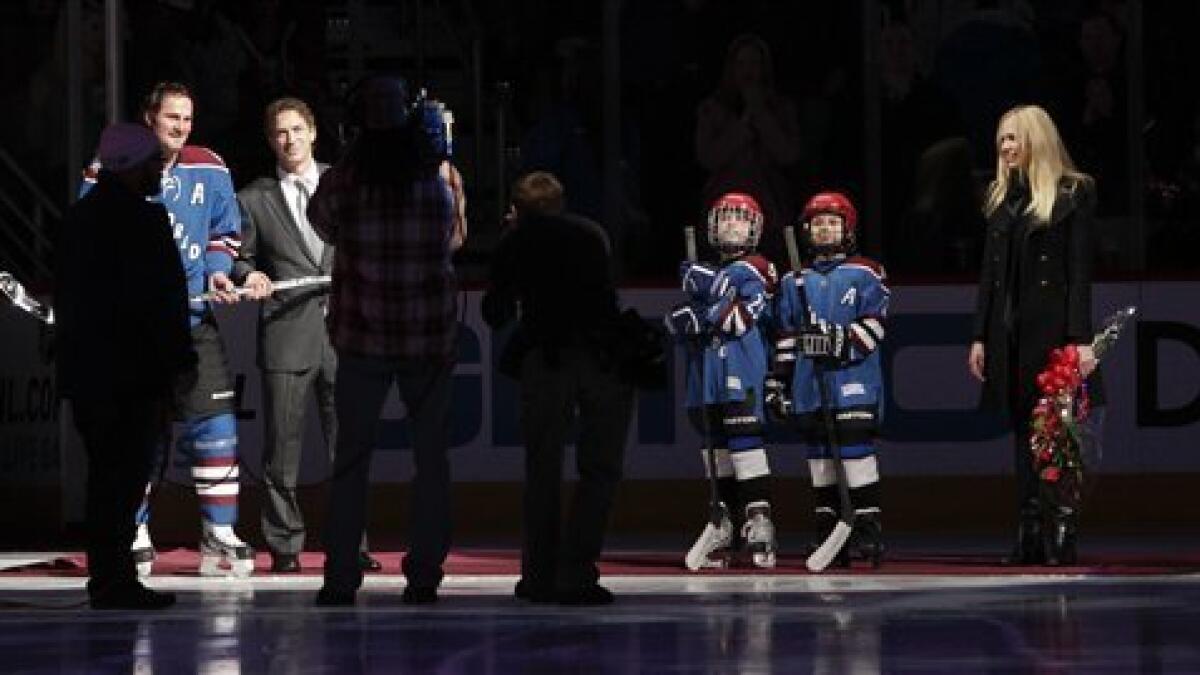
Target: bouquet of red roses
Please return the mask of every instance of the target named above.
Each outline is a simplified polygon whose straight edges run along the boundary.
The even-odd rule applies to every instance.
[[[1075,344],[1051,350],[1048,364],[1035,378],[1040,397],[1034,408],[1031,420],[1031,447],[1035,470],[1045,485],[1058,493],[1058,504],[1078,505],[1086,467],[1084,459],[1085,427],[1091,412],[1087,384],[1081,373],[1079,352]],[[1116,341],[1124,325],[1137,309],[1128,307],[1115,313],[1106,320],[1104,327],[1093,339],[1091,346],[1097,362]]]

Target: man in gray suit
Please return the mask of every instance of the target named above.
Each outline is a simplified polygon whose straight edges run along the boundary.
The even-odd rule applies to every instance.
[[[329,286],[311,285],[275,292],[272,282],[331,274],[334,251],[315,234],[306,216],[307,203],[327,165],[317,163],[312,155],[316,134],[315,117],[307,104],[296,98],[281,98],[269,104],[264,114],[264,130],[277,161],[275,177],[262,177],[237,193],[244,220],[241,253],[234,269],[234,279],[249,289],[249,298],[263,300],[258,327],[258,364],[262,372],[265,418],[264,469],[268,497],[262,512],[261,531],[272,553],[272,572],[280,573],[300,572],[299,555],[305,540],[305,526],[296,495],[308,390],[314,390],[322,429],[330,454],[335,446],[336,424],[333,401],[336,360],[324,323]],[[365,537],[359,562],[364,570],[380,570],[379,564],[366,553]]]

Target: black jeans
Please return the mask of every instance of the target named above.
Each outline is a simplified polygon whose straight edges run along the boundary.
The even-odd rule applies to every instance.
[[[533,587],[569,589],[594,584],[599,577],[595,563],[599,558],[617,485],[623,473],[624,450],[632,410],[633,390],[592,348],[568,347],[558,350],[554,364],[549,362],[541,348],[532,349],[523,362],[521,394],[521,426],[526,448],[525,468],[522,576]],[[561,522],[561,495],[564,448],[573,424],[577,420],[576,462],[579,478],[565,525]]]
[[[436,587],[442,579],[442,565],[449,551],[451,527],[450,472],[447,454],[449,433],[448,422],[453,364],[430,360],[414,361],[363,357],[340,353],[334,393],[338,432],[324,541],[327,554],[324,577],[325,587],[338,591],[355,591],[361,586],[363,575],[357,558],[365,529],[370,462],[375,447],[380,411],[393,382],[397,384],[410,426],[415,470],[410,498],[409,547],[402,567],[409,584],[415,587]]]
[[[108,589],[136,583],[137,576],[131,550],[135,534],[135,516],[151,474],[156,455],[164,448],[167,430],[163,403],[154,400],[123,397],[115,394],[108,399],[78,399],[71,401],[74,423],[81,436],[88,456],[86,546],[89,573],[88,592],[94,596]]]

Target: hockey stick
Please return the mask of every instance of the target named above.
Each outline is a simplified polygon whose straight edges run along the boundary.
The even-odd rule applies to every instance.
[[[0,290],[14,305],[50,325],[54,324],[54,309],[29,296],[22,285],[10,273],[0,271]],[[280,281],[273,284],[273,292],[331,283],[330,275],[309,276]],[[217,297],[214,291],[188,298],[192,302],[207,302]],[[250,293],[248,288],[240,287],[233,291],[238,297]]]
[[[298,288],[332,283],[330,275],[322,275],[318,276],[308,276],[280,281],[273,283],[273,293]],[[190,302],[207,302],[217,297],[217,292],[211,291],[189,298]],[[232,292],[239,296],[247,295],[251,290],[243,286],[236,288]]]
[[[806,560],[806,568],[812,572],[820,572],[826,569],[848,541],[852,532],[854,509],[850,497],[848,480],[843,459],[841,455],[836,423],[832,409],[832,397],[826,373],[825,363],[815,358],[813,364],[818,386],[822,419],[826,431],[825,444],[834,465],[840,508],[839,520],[827,538]],[[796,275],[801,273],[798,247],[793,227],[785,227],[784,232],[791,267]],[[797,289],[804,326],[810,327],[814,318],[801,277],[797,276]]]
[[[707,405],[704,400],[703,390],[704,358],[704,347],[698,339],[690,344],[689,348],[694,350],[695,358],[701,373],[701,398],[700,402],[701,418],[701,428],[706,454],[707,467],[709,475],[710,499],[710,522],[714,528],[719,528],[724,516],[724,512],[721,507],[718,485],[718,465]],[[688,225],[684,228],[686,256],[689,262],[698,262],[695,230],[694,226]]]
[[[48,325],[54,325],[54,313],[52,308],[40,302],[28,295],[21,283],[9,272],[0,271],[0,291],[11,301],[13,305],[32,315]]]

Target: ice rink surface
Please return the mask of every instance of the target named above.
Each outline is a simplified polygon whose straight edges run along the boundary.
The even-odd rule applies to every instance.
[[[449,574],[437,605],[414,607],[400,602],[403,578],[394,574],[369,575],[353,609],[314,608],[320,567],[300,576],[275,576],[261,572],[249,579],[201,578],[187,572],[156,575],[149,584],[180,595],[176,607],[156,613],[98,612],[86,608],[81,575],[56,575],[55,553],[2,555],[0,567],[55,560],[46,573],[0,574],[0,671],[7,673],[721,673],[1200,673],[1200,574],[1193,569],[1125,575],[1027,568],[1002,573],[910,574],[859,569],[850,574],[678,573],[607,575],[602,581],[617,594],[617,604],[594,609],[527,604],[512,597],[515,574]]]

